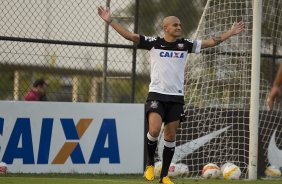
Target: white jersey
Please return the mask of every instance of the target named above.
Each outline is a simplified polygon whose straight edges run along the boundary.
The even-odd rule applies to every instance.
[[[178,39],[174,42],[166,42],[163,38],[157,37],[148,37],[140,35],[140,43],[138,44],[138,48],[150,50],[151,80],[149,87],[149,92],[154,92],[167,95],[173,95],[184,96],[184,76],[185,62],[187,58],[188,53],[199,53],[201,46],[201,40]]]

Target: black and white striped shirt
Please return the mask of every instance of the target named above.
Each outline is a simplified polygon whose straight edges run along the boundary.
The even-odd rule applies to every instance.
[[[164,38],[156,37],[149,37],[140,35],[140,41],[137,48],[146,49],[150,51],[151,78],[151,82],[149,86],[149,92],[153,92],[162,94],[167,95],[172,95],[183,96],[184,94],[183,90],[184,86],[184,75],[185,63],[188,53],[199,53],[201,46],[201,40],[178,39],[174,42],[165,42]]]

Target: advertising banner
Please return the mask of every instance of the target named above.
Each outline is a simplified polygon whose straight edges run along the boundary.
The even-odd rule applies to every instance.
[[[0,104],[0,159],[8,165],[9,172],[34,173],[111,173],[142,173],[144,161],[144,104],[103,104],[56,102],[10,102],[2,101]]]

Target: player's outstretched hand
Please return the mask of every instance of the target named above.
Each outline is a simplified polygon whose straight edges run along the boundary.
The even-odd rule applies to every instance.
[[[273,106],[273,103],[276,97],[280,96],[281,92],[280,93],[280,88],[276,86],[273,86],[267,99],[268,110],[272,110]]]
[[[238,22],[234,22],[230,30],[232,31],[233,35],[235,35],[243,31],[245,26],[245,23],[242,21]]]
[[[104,7],[100,6],[98,8],[98,14],[104,21],[109,22],[111,17],[110,12],[110,8],[108,7],[106,7],[106,10]]]

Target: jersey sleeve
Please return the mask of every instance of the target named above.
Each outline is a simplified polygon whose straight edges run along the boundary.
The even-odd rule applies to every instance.
[[[157,38],[153,37],[151,37],[140,35],[140,40],[138,45],[136,46],[141,49],[151,50],[154,46],[155,42],[156,42]]]
[[[186,39],[184,40],[187,47],[188,53],[200,53],[201,49],[201,40],[192,40]]]

